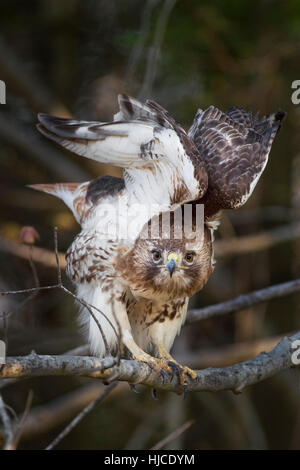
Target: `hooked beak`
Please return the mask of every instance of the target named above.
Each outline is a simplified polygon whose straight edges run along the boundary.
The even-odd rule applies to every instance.
[[[166,265],[167,269],[168,268],[171,279],[172,277],[172,276],[177,266],[176,262],[175,262],[174,258],[171,258]]]

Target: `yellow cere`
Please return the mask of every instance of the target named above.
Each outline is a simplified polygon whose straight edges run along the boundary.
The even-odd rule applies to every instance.
[[[173,258],[176,264],[178,264],[178,255],[176,253],[172,253],[172,252],[168,254],[167,259],[168,262]]]

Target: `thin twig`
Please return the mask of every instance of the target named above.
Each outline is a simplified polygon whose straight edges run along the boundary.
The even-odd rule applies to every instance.
[[[194,424],[195,420],[194,421],[193,419],[188,421],[181,426],[177,429],[161,440],[151,448],[149,449],[152,450],[158,450],[162,449],[165,445],[173,441],[188,429]]]
[[[44,290],[48,290],[60,288],[60,286],[56,284],[54,285],[43,286],[37,287],[24,289],[16,290],[2,291],[1,290],[0,295],[4,296],[7,295],[13,295],[25,293],[38,292]]]
[[[58,443],[66,437],[88,413],[90,413],[95,407],[98,404],[117,386],[117,382],[113,382],[99,395],[97,399],[92,402],[81,411],[64,429],[46,448],[45,450],[51,450],[58,445]]]
[[[42,290],[53,289],[61,289],[67,294],[73,297],[75,300],[86,308],[94,320],[99,330],[104,342],[106,354],[108,357],[109,353],[109,349],[107,341],[100,323],[93,311],[94,309],[103,316],[112,328],[117,337],[119,336],[113,324],[109,318],[101,310],[94,306],[86,302],[74,294],[68,289],[64,286],[62,282],[60,262],[60,258],[58,250],[57,232],[57,228],[55,226],[54,233],[54,246],[55,256],[57,271],[58,284],[50,286],[41,286],[33,288],[26,289],[22,289],[17,291],[13,290],[9,291],[4,291],[0,292],[0,295],[12,295],[14,294],[38,292]]]
[[[74,294],[63,285],[57,286],[64,291],[67,294],[72,297],[79,303],[84,306],[92,317],[96,324],[99,330],[103,340],[105,348],[106,354],[107,356],[110,353],[107,341],[103,330],[99,321],[93,311],[93,309],[100,313],[108,322],[111,326],[117,337],[118,337],[118,334],[114,326],[108,317],[101,310],[94,306],[85,302],[85,301]]]
[[[300,222],[294,222],[294,223],[282,225],[271,230],[262,232],[258,234],[219,240],[214,245],[216,258],[248,253],[256,252],[268,249],[274,245],[295,239],[300,237]]]
[[[3,447],[3,450],[14,450],[13,445],[14,436],[13,429],[10,418],[7,412],[5,403],[4,402],[1,393],[0,395],[0,417],[3,424],[4,429],[5,439]]]
[[[300,278],[295,280],[271,286],[242,295],[228,301],[223,302],[200,309],[195,309],[189,310],[187,318],[187,323],[189,323],[230,313],[247,308],[272,299],[282,297],[300,291]]]
[[[103,340],[105,348],[106,356],[110,353],[108,344],[103,330],[101,325],[96,316],[93,312],[94,307],[90,306],[85,302],[81,299],[76,296],[63,285],[62,280],[61,270],[59,257],[58,244],[58,229],[56,226],[54,229],[54,247],[57,266],[57,274],[58,284],[59,288],[69,295],[76,299],[82,305],[87,309],[94,320],[99,330]],[[108,321],[108,317],[102,312],[101,313]],[[111,326],[113,324],[110,322]]]
[[[26,421],[29,415],[30,409],[32,404],[33,396],[33,392],[34,391],[30,390],[26,401],[25,409],[21,418],[17,426],[14,438],[14,447],[17,448],[19,442],[23,432]]]
[[[63,426],[69,421],[86,406],[98,397],[103,391],[105,387],[101,381],[90,381],[86,384],[76,388],[45,403],[31,409],[30,413],[24,424],[21,437],[22,441],[27,440],[31,440],[35,437],[46,433],[53,429]],[[128,385],[125,383],[119,383],[119,386],[110,394],[109,399],[114,399],[115,397],[129,393]]]

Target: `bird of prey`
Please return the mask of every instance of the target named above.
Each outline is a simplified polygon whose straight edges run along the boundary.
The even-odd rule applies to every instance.
[[[188,135],[161,106],[151,100],[143,103],[122,94],[119,98],[120,109],[111,123],[77,121],[39,114],[38,129],[49,138],[80,155],[123,168],[123,179],[110,176],[101,177],[89,182],[32,185],[36,189],[60,197],[72,211],[82,228],[66,254],[67,273],[76,285],[78,296],[97,309],[94,313],[101,326],[101,330],[94,319],[84,307],[81,313],[81,322],[86,328],[92,352],[100,356],[114,352],[118,345],[116,330],[120,327],[123,343],[135,359],[148,363],[152,368],[162,370],[177,367],[181,385],[185,384],[185,373],[195,380],[197,374],[187,367],[178,365],[169,352],[186,316],[188,300],[194,293],[203,288],[214,268],[213,251],[213,231],[218,225],[220,210],[241,207],[250,196],[266,165],[271,145],[284,115],[280,112],[261,119],[240,108],[233,108],[225,113],[212,106],[205,111],[198,111]],[[155,238],[141,236],[144,227],[162,212],[173,211],[184,203],[204,203],[205,220],[201,243],[196,243],[192,250],[184,234],[180,238],[159,236]],[[138,213],[132,238],[126,238],[125,222],[116,232],[115,212],[122,218],[123,213],[132,209],[137,204],[152,208]]]

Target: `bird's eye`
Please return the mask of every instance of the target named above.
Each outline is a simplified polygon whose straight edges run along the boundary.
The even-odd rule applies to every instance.
[[[185,259],[186,264],[190,264],[189,265],[193,264],[194,258],[194,253],[192,253],[188,252],[187,254],[186,252]]]
[[[158,250],[153,250],[152,253],[152,258],[155,263],[158,263],[161,259],[161,252]]]

